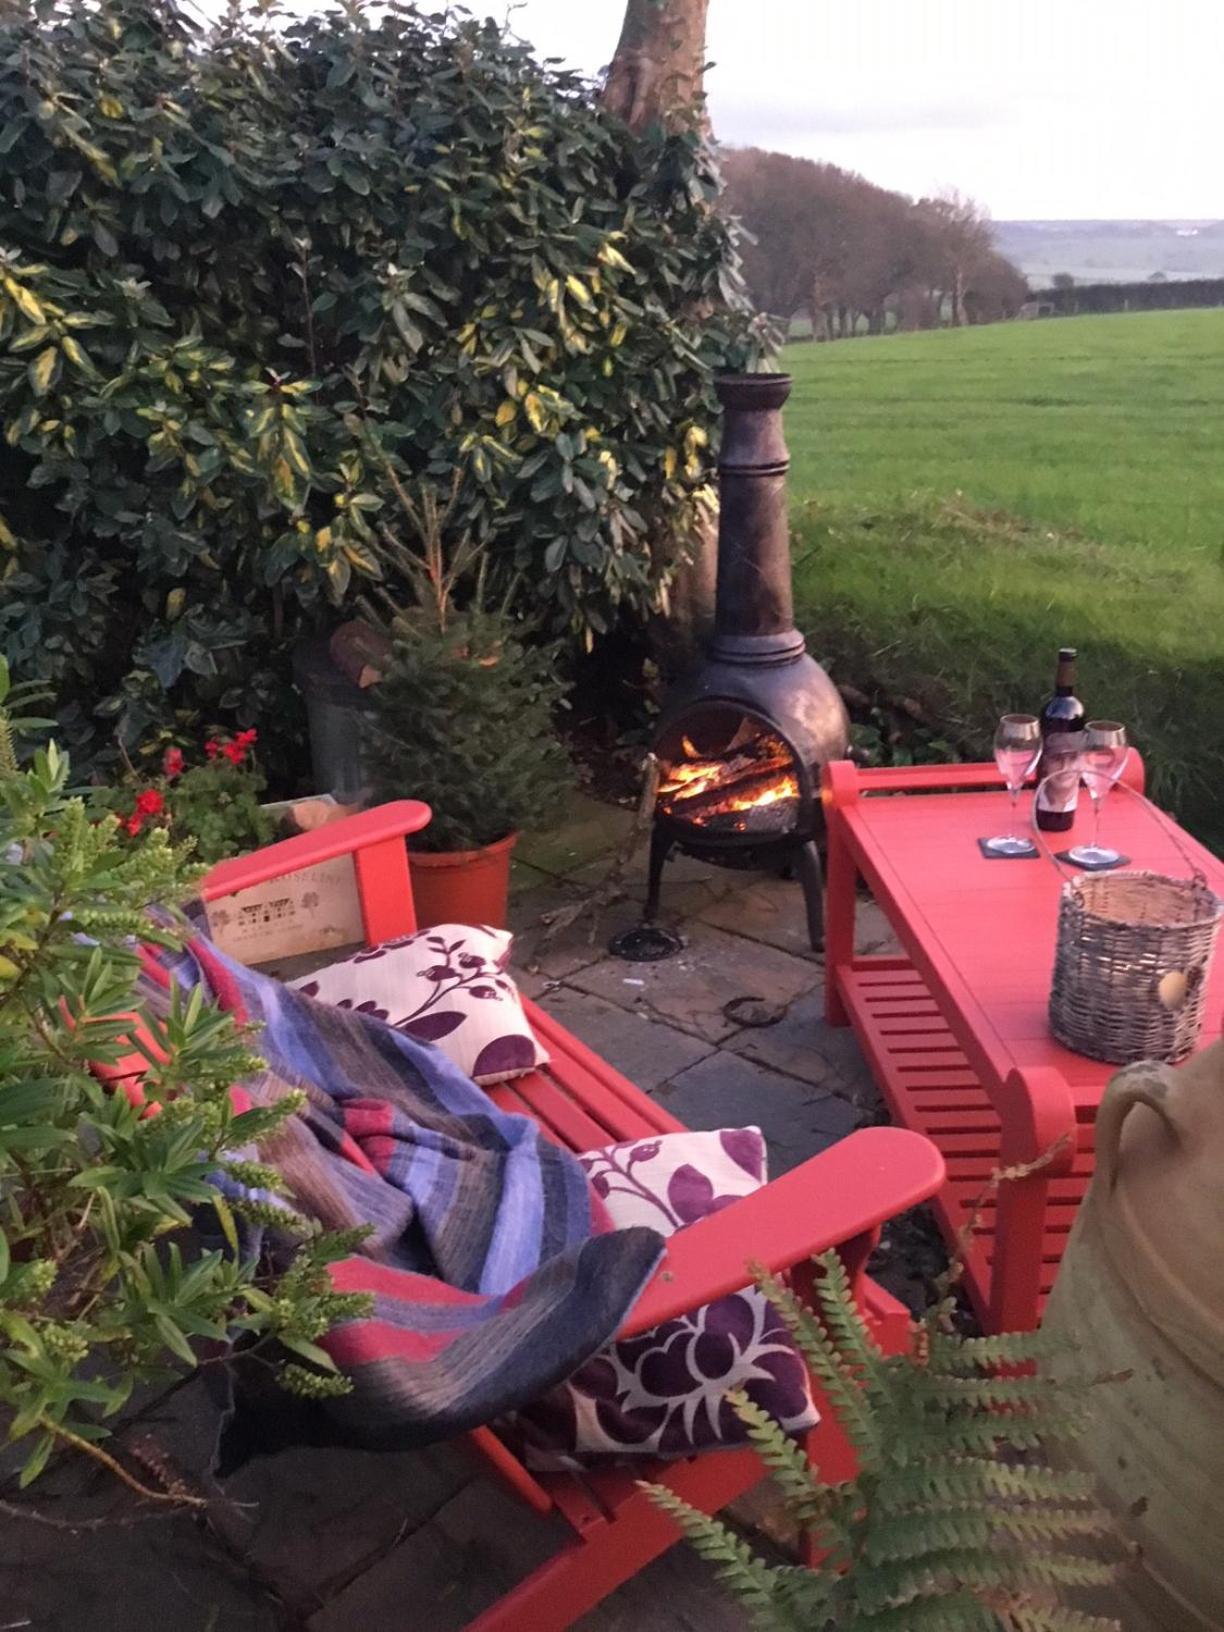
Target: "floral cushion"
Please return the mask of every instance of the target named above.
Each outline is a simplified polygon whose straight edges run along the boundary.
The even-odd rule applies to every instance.
[[[539,1471],[570,1469],[634,1457],[683,1458],[697,1451],[743,1444],[745,1429],[724,1398],[729,1390],[742,1389],[789,1432],[800,1433],[818,1422],[805,1364],[772,1305],[757,1289],[749,1288],[627,1341],[614,1343],[515,1420],[528,1465]],[[600,1149],[579,1157],[616,1228],[646,1224],[667,1236],[757,1190],[765,1181],[766,1146],[758,1128],[675,1134]]]
[[[512,934],[499,929],[448,924],[437,926],[363,950],[289,984],[322,1002],[376,1016],[418,1039],[438,1045],[464,1073],[485,1087],[527,1073],[549,1060],[532,1033],[514,983],[506,971],[512,948]]]

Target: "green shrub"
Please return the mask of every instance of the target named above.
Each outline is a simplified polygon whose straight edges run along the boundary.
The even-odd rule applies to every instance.
[[[387,481],[374,441],[405,475],[444,480],[462,467],[464,525],[491,553],[493,578],[518,581],[533,610],[590,641],[624,609],[640,617],[658,604],[685,534],[709,496],[710,372],[747,363],[756,345],[710,152],[696,135],[634,135],[600,111],[586,82],[536,61],[528,47],[461,14],[424,14],[402,0],[302,18],[268,0],[238,0],[207,38],[180,0],[13,0],[0,23],[0,405],[9,449],[0,468],[0,645],[21,672],[53,681],[67,738],[93,750],[113,720],[129,748],[157,724],[258,723],[266,745],[300,753],[302,722],[286,696],[289,644],[378,571],[374,532]]]
[[[229,1087],[260,1065],[230,1018],[195,997],[174,1001],[164,1019],[145,1009],[138,992],[134,938],[174,944],[168,904],[186,894],[192,874],[163,829],[121,839],[116,819],[67,794],[68,759],[52,743],[19,772],[3,712],[9,677],[0,660],[0,1437],[26,1443],[23,1484],[36,1478],[57,1445],[95,1454],[136,1386],[193,1368],[202,1347],[236,1337],[259,1346],[287,1385],[302,1393],[343,1392],[348,1386],[316,1343],[336,1319],[366,1305],[332,1290],[325,1264],[353,1249],[351,1236],[308,1239],[280,1270],[241,1250],[235,1215],[266,1223],[271,1206],[283,1232],[294,1229],[293,1212],[220,1192],[219,1176],[272,1193],[284,1190],[276,1170],[226,1154],[271,1134],[297,1108],[292,1095],[273,1108],[234,1112]],[[153,1051],[140,1084],[108,1089],[90,1068],[131,1055],[133,1020],[143,1021]],[[196,1213],[211,1225],[220,1246],[209,1247],[190,1229]],[[160,930],[148,915],[162,908]]]

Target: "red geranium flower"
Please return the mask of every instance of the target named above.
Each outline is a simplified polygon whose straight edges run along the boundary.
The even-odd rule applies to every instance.
[[[163,772],[170,780],[178,777],[184,769],[184,756],[182,750],[177,747],[169,747],[163,757]]]
[[[210,761],[215,760],[218,754],[221,750],[221,744],[215,739],[208,739],[204,745],[206,757]]]
[[[234,740],[239,747],[246,749],[254,745],[258,739],[258,732],[254,727],[238,733]]]
[[[128,834],[134,837],[140,833],[144,824],[144,817],[138,812],[134,812],[122,824]]]
[[[231,741],[222,745],[221,752],[233,765],[238,766],[242,764],[246,757],[246,748],[237,741]]]
[[[135,812],[141,815],[154,816],[162,813],[165,808],[165,798],[157,789],[149,788],[141,792],[136,799]]]

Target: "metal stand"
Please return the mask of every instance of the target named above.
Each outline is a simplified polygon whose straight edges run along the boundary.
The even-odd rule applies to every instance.
[[[657,825],[652,830],[649,856],[648,877],[648,891],[643,916],[646,923],[654,922],[658,915],[663,870],[674,846],[675,840],[661,827]]]
[[[798,850],[798,865],[799,879],[804,896],[810,945],[814,952],[823,952],[824,936],[823,884],[823,872],[818,848],[814,840],[807,840]]]
[[[784,876],[797,878],[803,893],[809,941],[813,952],[822,953],[824,944],[824,905],[823,868],[815,839],[794,842],[787,853],[781,871]],[[678,841],[661,826],[656,825],[652,832],[649,855],[647,896],[643,916],[643,925],[652,925],[658,916],[664,867]],[[726,857],[716,860],[707,853],[702,856],[714,865],[729,865]],[[685,853],[703,854],[697,850]]]

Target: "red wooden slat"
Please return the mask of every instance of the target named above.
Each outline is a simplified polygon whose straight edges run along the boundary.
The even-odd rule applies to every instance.
[[[586,1151],[625,1140],[643,1137],[655,1131],[653,1125],[640,1116],[635,1117],[619,1102],[608,1100],[598,1107],[579,1103],[557,1086],[557,1080],[549,1080],[553,1067],[549,1067],[543,1072],[534,1073],[517,1081],[516,1087],[532,1113],[540,1120],[557,1129],[572,1150]]]
[[[566,1088],[578,1102],[597,1108],[610,1097],[647,1124],[655,1131],[664,1132],[686,1131],[681,1123],[588,1048],[531,1000],[523,999],[530,1025],[553,1059],[553,1076],[564,1077]]]

